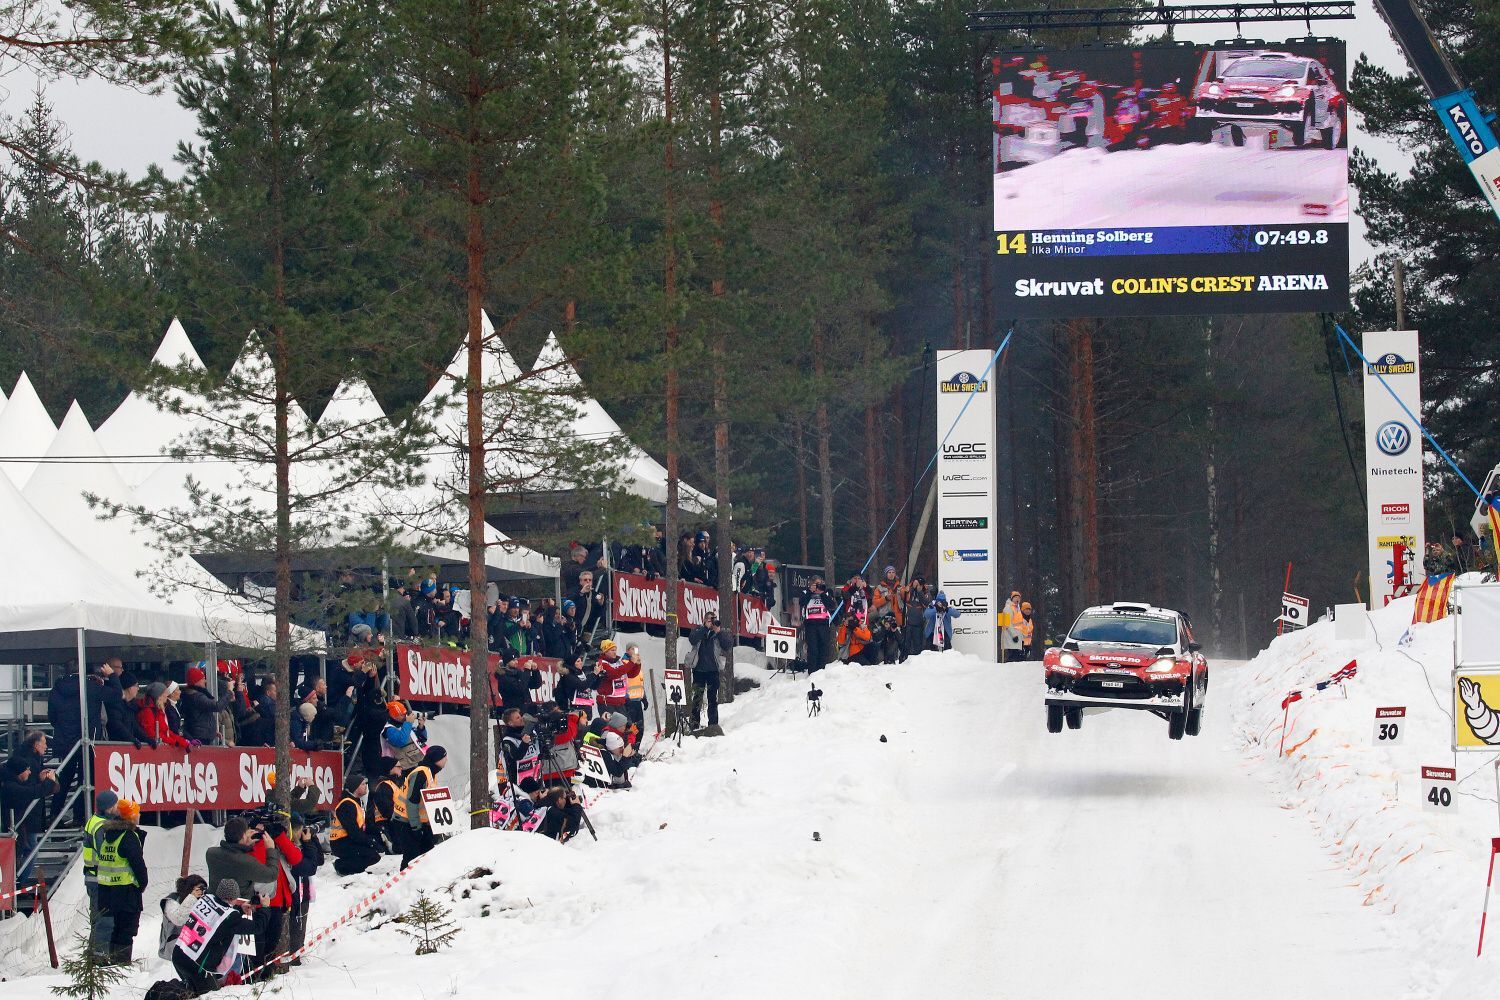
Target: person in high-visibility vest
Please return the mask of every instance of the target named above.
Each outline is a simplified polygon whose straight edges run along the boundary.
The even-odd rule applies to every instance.
[[[632,744],[639,745],[641,736],[645,729],[645,719],[644,712],[648,705],[646,698],[646,684],[642,662],[642,654],[638,644],[627,644],[625,660],[636,665],[636,671],[626,674],[626,700],[622,711],[635,727],[635,732],[631,740]]]
[[[367,829],[384,853],[400,853],[401,824],[393,822],[395,815],[395,800],[403,791],[404,773],[399,761],[389,756],[381,759],[380,775],[368,799]]]
[[[98,793],[94,814],[86,821],[83,830],[82,865],[90,910],[90,949],[97,959],[107,959],[109,952],[108,944],[112,931],[112,917],[100,909],[98,898],[98,872],[95,854],[94,836],[108,821],[118,818],[117,804],[119,800],[116,793],[107,789]]]
[[[394,820],[402,826],[402,869],[408,867],[412,861],[431,850],[435,843],[426,807],[421,798],[422,789],[434,786],[436,776],[446,764],[447,755],[445,747],[433,744],[427,750],[421,763],[406,775],[402,791],[394,800]]]
[[[123,798],[116,803],[117,817],[107,820],[93,833],[94,859],[97,870],[99,906],[112,918],[108,960],[111,965],[127,965],[131,962],[133,945],[143,908],[142,895],[148,884],[148,874],[143,855],[144,832],[138,829],[140,806],[132,800]]]
[[[335,858],[334,869],[340,875],[350,875],[364,872],[383,855],[374,838],[367,831],[365,810],[362,803],[369,791],[368,782],[361,773],[346,777],[344,794],[334,809],[329,838],[331,850]]]
[[[1023,601],[1020,606],[1021,618],[1016,624],[1022,638],[1022,660],[1033,660],[1035,625],[1032,606],[1029,602]]]

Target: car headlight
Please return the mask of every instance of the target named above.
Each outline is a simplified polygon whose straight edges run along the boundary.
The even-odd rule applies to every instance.
[[[1175,659],[1168,657],[1164,657],[1157,660],[1149,666],[1148,673],[1158,674],[1171,672],[1175,669],[1176,665]]]
[[[1221,91],[1220,87],[1216,84],[1212,84],[1207,89],[1207,93],[1212,96],[1216,96],[1220,95]]]
[[[1080,661],[1069,652],[1063,652],[1060,656],[1058,662],[1060,666],[1076,669],[1081,669],[1082,665]]]
[[[1296,87],[1292,84],[1288,83],[1280,88],[1277,92],[1278,96],[1285,97],[1293,96],[1296,92]]]

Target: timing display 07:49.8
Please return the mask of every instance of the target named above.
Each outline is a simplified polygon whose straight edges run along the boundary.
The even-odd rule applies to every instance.
[[[1255,232],[1252,239],[1257,247],[1279,247],[1324,245],[1330,243],[1330,232],[1323,228],[1289,228],[1287,229],[1262,229]]]

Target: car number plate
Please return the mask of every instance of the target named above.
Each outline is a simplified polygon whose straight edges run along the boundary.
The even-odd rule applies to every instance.
[[[1234,107],[1242,109],[1249,109],[1255,106],[1254,102],[1244,101],[1234,102]]]
[[[1101,686],[1107,688],[1118,688],[1123,689],[1125,683],[1121,681],[1112,681],[1106,680],[1101,682]]]

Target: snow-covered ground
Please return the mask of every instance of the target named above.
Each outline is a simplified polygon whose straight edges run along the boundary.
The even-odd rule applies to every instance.
[[[994,175],[995,231],[1076,229],[1110,227],[1149,228],[1160,227],[1348,223],[1347,149],[1292,148],[1270,149],[1253,137],[1243,146],[1191,143],[1134,150],[1071,149],[1045,161]]]
[[[818,676],[824,712],[808,718],[805,680],[759,673],[763,687],[724,710],[726,738],[657,745],[630,792],[605,793],[589,810],[600,837],[561,846],[530,834],[474,832],[443,845],[377,904],[275,984],[285,998],[469,997],[522,989],[560,1000],[638,989],[657,996],[766,997],[1160,998],[1375,997],[1482,996],[1471,953],[1494,805],[1467,799],[1447,829],[1424,818],[1415,795],[1416,763],[1448,763],[1444,723],[1417,672],[1370,644],[1334,644],[1327,624],[1281,640],[1250,665],[1216,664],[1202,736],[1172,743],[1161,720],[1123,711],[1085,718],[1081,732],[1045,733],[1039,668],[929,653],[897,668],[834,667]],[[23,919],[0,924],[0,960],[8,998],[42,1000],[55,983]],[[461,930],[450,951],[419,959],[389,920],[425,891],[451,906]],[[1307,678],[1318,679],[1357,654],[1361,668],[1345,702],[1337,692],[1298,704],[1289,755],[1276,757],[1281,695]],[[1394,755],[1368,749],[1371,707],[1407,695],[1415,713],[1410,741]],[[323,926],[389,875],[389,858],[378,873],[347,879],[323,876],[311,924]],[[1414,656],[1431,663],[1437,691],[1447,683],[1442,625],[1419,630]],[[1404,602],[1376,621],[1387,651],[1399,634]],[[153,957],[133,976],[131,997],[168,972]],[[148,955],[157,931],[151,906],[135,954]],[[452,749],[462,736],[445,722],[442,737]],[[1462,787],[1482,793],[1487,771]],[[152,846],[170,855],[170,836]]]

